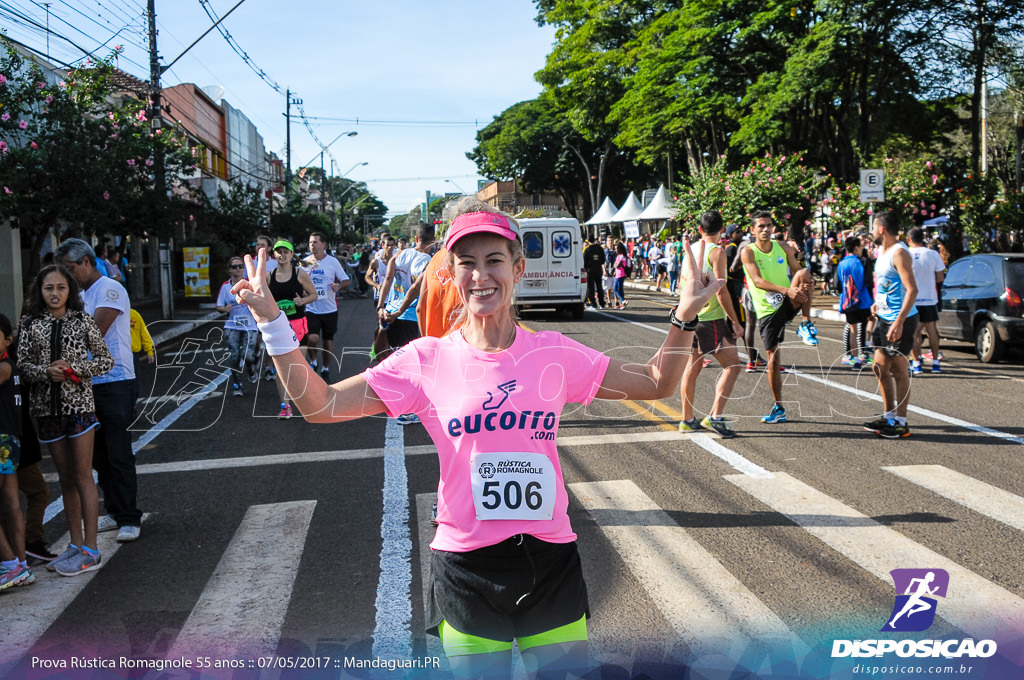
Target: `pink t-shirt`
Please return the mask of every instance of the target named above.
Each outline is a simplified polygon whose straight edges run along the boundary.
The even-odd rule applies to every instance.
[[[392,416],[417,412],[438,450],[440,469],[437,516],[439,525],[431,548],[462,553],[495,544],[522,532],[552,543],[567,543],[576,539],[567,514],[568,500],[554,438],[565,403],[588,404],[595,398],[610,361],[608,356],[555,332],[530,333],[519,329],[511,347],[499,353],[486,353],[471,347],[457,330],[442,338],[422,337],[401,348],[385,361],[362,374]]]

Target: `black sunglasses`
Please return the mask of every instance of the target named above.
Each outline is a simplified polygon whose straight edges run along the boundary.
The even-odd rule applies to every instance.
[[[230,269],[242,269],[244,268],[244,264],[234,264],[229,266]]]

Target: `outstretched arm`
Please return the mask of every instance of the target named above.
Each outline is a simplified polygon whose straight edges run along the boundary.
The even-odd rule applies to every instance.
[[[692,352],[693,332],[682,330],[671,324],[665,341],[646,364],[640,365],[616,359],[611,360],[596,398],[613,400],[630,399],[658,399],[667,397],[677,391],[688,357]],[[725,279],[711,278],[704,274],[696,263],[690,248],[685,246],[683,277],[678,305],[673,312],[681,323],[693,320],[704,305],[725,283]],[[698,257],[702,262],[704,257],[704,245],[702,240]]]
[[[314,422],[339,422],[377,414],[384,411],[384,404],[361,376],[354,376],[329,386],[309,367],[298,348],[298,343],[285,316],[278,307],[266,284],[266,251],[262,248],[255,263],[249,255],[244,256],[249,279],[238,282],[231,290],[239,302],[248,305],[263,334],[264,341],[288,393],[307,421]]]

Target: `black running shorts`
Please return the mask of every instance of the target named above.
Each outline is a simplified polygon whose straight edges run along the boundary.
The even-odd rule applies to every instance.
[[[759,331],[766,351],[773,351],[784,339],[786,326],[797,314],[797,310],[788,296],[785,296],[779,308],[769,316],[758,319]]]
[[[550,543],[525,534],[515,536],[495,545],[463,553],[432,550],[430,588],[428,596],[426,631],[435,635],[442,619],[462,633],[498,641],[510,641],[518,637],[535,635],[567,625],[589,615],[587,592],[576,543]]]
[[[882,352],[889,357],[903,356],[909,358],[913,345],[913,338],[919,324],[918,315],[914,315],[905,320],[903,324],[901,336],[897,341],[891,342],[886,338],[892,323],[879,318],[873,331],[872,342],[876,350]]]

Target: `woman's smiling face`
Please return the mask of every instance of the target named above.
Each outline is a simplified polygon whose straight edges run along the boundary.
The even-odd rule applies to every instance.
[[[525,259],[514,263],[510,248],[510,241],[503,237],[490,234],[474,234],[460,239],[453,248],[453,277],[461,298],[471,314],[482,317],[510,309],[515,286],[522,277],[525,270]]]

